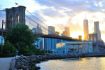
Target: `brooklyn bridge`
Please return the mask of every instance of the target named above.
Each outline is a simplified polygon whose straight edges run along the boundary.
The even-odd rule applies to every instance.
[[[66,40],[76,40],[71,38],[71,37],[64,36],[60,36],[55,33],[51,30],[52,29],[48,30],[48,26],[46,25],[44,21],[47,21],[42,17],[37,15],[33,15],[30,11],[26,10],[26,7],[24,6],[16,6],[18,7],[7,8],[3,10],[0,10],[1,13],[3,13],[3,16],[0,16],[1,18],[1,25],[0,34],[3,35],[10,29],[16,25],[17,24],[25,24],[29,26],[29,29],[30,27],[33,31],[34,29],[34,34],[38,35],[42,37],[49,38],[54,38]],[[48,34],[48,32],[50,33],[52,34]],[[31,16],[32,17],[29,16],[30,14]]]

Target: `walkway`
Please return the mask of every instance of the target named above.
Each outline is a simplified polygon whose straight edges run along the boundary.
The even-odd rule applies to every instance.
[[[15,57],[9,57],[7,58],[0,58],[0,70],[9,70],[11,60]]]

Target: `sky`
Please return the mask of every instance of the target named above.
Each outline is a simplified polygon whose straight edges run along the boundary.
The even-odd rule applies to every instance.
[[[37,15],[37,17],[43,17],[45,21],[44,20],[45,24],[55,26],[57,31],[59,31],[61,34],[65,27],[66,26],[70,27],[70,35],[75,38],[79,37],[78,36],[78,35],[82,35],[83,37],[83,21],[84,19],[88,19],[89,23],[89,33],[93,33],[94,31],[94,21],[99,21],[100,25],[101,36],[102,40],[104,40],[105,42],[105,28],[104,30],[105,24],[105,0],[0,0],[0,10],[7,8],[9,8],[15,6],[16,6],[15,3],[16,2],[20,5],[26,6],[28,11],[30,11],[33,15]],[[0,20],[2,19],[3,15],[4,14],[0,12]]]

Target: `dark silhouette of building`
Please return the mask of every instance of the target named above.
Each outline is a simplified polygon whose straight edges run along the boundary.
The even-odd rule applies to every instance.
[[[19,7],[14,7],[6,9],[6,28],[7,30],[13,27],[17,24],[19,23],[24,24],[25,24],[25,9],[27,9],[23,6],[17,6]]]

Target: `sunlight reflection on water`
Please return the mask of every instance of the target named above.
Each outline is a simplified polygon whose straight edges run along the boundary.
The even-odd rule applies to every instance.
[[[44,62],[43,62],[39,64],[36,65],[42,68],[39,70],[105,70],[105,57],[101,57],[99,58],[88,58],[74,59],[69,59],[55,60],[51,60]]]

